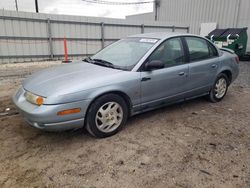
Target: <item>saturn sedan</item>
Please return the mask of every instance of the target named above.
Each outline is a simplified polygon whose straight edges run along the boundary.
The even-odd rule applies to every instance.
[[[235,80],[239,73],[238,64],[238,57],[231,51],[223,49],[219,49],[210,41],[205,38],[199,36],[187,34],[163,33],[151,33],[149,34],[141,34],[122,39],[108,46],[94,55],[81,61],[46,69],[32,75],[24,81],[22,85],[13,96],[13,101],[26,121],[32,126],[39,129],[49,131],[56,131],[80,128],[85,127],[92,136],[99,137],[105,137],[113,135],[122,129],[126,123],[127,118],[136,114],[151,110],[167,105],[202,96],[206,96],[213,102],[220,102],[226,94],[229,85]]]

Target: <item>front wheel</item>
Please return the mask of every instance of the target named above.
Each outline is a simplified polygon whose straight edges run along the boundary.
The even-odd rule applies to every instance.
[[[118,95],[114,94],[108,94],[100,97],[93,102],[90,107],[88,111],[86,122],[86,128],[90,134],[96,137],[102,138],[114,135],[115,134],[120,130],[121,130],[124,125],[126,122],[128,115],[128,110],[127,105],[123,98]]]
[[[229,81],[228,77],[224,74],[222,73],[220,74],[219,74],[209,94],[209,96],[208,96],[211,102],[218,102],[222,100],[226,94],[228,89]]]

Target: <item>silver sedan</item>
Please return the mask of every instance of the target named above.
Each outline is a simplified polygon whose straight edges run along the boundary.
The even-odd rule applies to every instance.
[[[43,70],[34,74],[25,80],[22,85],[13,96],[13,101],[26,121],[32,126],[42,130],[55,131],[79,128],[85,127],[91,135],[98,137],[105,137],[113,135],[119,131],[125,124],[128,117],[140,113],[164,106],[170,104],[179,102],[201,96],[206,96],[213,102],[220,102],[226,94],[229,85],[235,80],[239,73],[238,64],[238,58],[233,52],[218,49],[214,44],[205,38],[199,36],[187,34],[163,33],[151,33],[131,36],[118,41],[100,51],[96,54],[81,61],[66,64],[56,67]]]

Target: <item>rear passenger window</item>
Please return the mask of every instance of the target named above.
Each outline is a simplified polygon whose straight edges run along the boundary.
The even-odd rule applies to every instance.
[[[208,42],[204,39],[196,37],[186,37],[187,44],[189,49],[189,55],[190,61],[197,61],[207,59],[218,55],[215,53],[217,53],[215,48],[211,46],[209,46]]]
[[[218,52],[214,46],[208,42],[207,42],[209,50],[210,55],[209,53],[210,57],[217,57],[218,56]]]

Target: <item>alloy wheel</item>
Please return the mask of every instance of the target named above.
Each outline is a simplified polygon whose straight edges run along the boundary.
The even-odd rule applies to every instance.
[[[225,95],[227,88],[227,83],[226,79],[222,77],[223,78],[218,79],[215,85],[215,94],[216,98],[220,99],[221,98]]]
[[[95,118],[95,122],[98,129],[103,132],[108,133],[113,131],[119,127],[122,122],[123,118],[123,111],[121,105],[116,102],[107,102],[99,108],[96,114]]]

